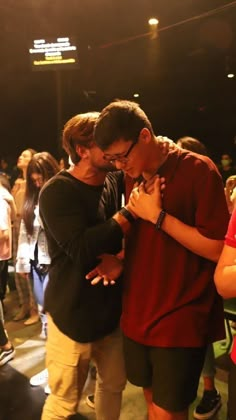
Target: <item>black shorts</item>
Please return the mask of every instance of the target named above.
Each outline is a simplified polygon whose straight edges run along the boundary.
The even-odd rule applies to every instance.
[[[153,398],[153,402],[160,407],[168,411],[175,412],[184,411],[196,399],[200,375],[203,367],[206,350],[206,347],[194,348],[171,348],[151,347],[140,344],[124,336],[124,350],[126,367],[128,380],[134,385],[152,389]]]

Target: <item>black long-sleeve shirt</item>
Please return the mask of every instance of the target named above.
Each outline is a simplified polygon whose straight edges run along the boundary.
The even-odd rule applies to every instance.
[[[121,195],[123,181],[121,172],[108,173],[103,186],[92,186],[84,183],[71,176],[68,172],[63,171],[51,179],[44,187],[41,192],[39,201],[40,213],[43,222],[48,243],[51,264],[49,274],[49,281],[45,294],[45,310],[49,312],[58,328],[65,334],[74,340],[80,342],[91,342],[109,334],[118,326],[121,312],[121,297],[122,281],[117,281],[115,285],[104,287],[102,283],[92,287],[89,281],[85,279],[85,275],[98,264],[98,256],[105,252],[115,254],[121,249],[122,231],[120,227],[111,217],[120,207]]]

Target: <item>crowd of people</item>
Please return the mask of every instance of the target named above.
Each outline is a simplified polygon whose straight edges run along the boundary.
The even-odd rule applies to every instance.
[[[41,335],[46,341],[46,369],[30,380],[32,385],[40,384],[42,377],[48,379],[47,390],[48,396],[43,407],[42,420],[70,419],[76,413],[92,361],[96,368],[96,390],[93,398],[97,420],[119,420],[122,397],[127,378],[132,384],[143,388],[149,420],[188,420],[189,405],[196,399],[200,375],[203,375],[204,389],[203,395],[193,414],[196,419],[210,419],[221,406],[221,396],[215,386],[215,364],[213,343],[225,338],[223,298],[236,297],[236,289],[234,285],[236,237],[236,172],[229,154],[223,154],[219,167],[209,158],[206,148],[198,139],[183,137],[174,142],[166,137],[156,136],[151,123],[144,111],[134,101],[118,100],[111,103],[101,111],[75,115],[64,125],[62,144],[70,162],[69,168],[62,162],[58,163],[50,153],[26,149],[21,153],[17,165],[22,173],[9,190],[10,173],[0,174],[0,265],[1,300],[5,301],[7,262],[11,257],[15,265],[15,280],[20,309],[14,318],[16,322],[23,319],[26,326],[41,320]],[[229,385],[228,419],[236,419],[236,406],[234,396],[236,385],[236,340],[233,346]],[[0,325],[0,366],[15,357],[15,350],[4,329],[4,319],[2,314]]]

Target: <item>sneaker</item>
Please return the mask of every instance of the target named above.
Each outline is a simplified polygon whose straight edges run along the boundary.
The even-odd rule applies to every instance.
[[[203,396],[200,402],[197,406],[193,414],[193,415],[195,419],[204,420],[210,419],[217,411],[221,406],[221,395],[219,394],[217,390],[205,390],[203,394]]]
[[[86,399],[86,404],[91,408],[95,409],[95,398],[94,394],[91,394],[87,396]]]
[[[51,394],[51,390],[48,384],[44,387],[44,391],[46,395],[47,395]]]
[[[48,380],[48,371],[49,370],[45,369],[42,371],[30,378],[30,385],[33,386],[38,386],[47,384]]]
[[[15,355],[15,351],[13,346],[10,347],[12,348],[5,350],[7,349],[0,348],[0,366],[2,366],[8,362],[9,361],[13,359]]]

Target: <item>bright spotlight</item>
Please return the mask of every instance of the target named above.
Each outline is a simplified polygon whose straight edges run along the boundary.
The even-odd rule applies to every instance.
[[[134,92],[133,97],[138,98],[139,97],[139,93],[135,93]]]
[[[154,26],[158,25],[159,22],[158,19],[154,18],[150,18],[148,22],[150,26]]]
[[[234,78],[235,75],[232,73],[228,73],[227,76],[229,78]]]

